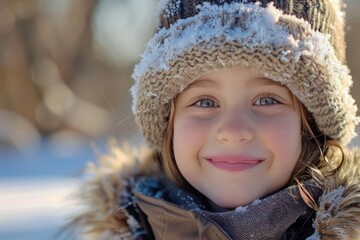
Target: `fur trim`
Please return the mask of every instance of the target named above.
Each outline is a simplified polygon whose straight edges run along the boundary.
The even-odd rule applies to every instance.
[[[319,201],[319,206],[314,223],[314,227],[316,231],[315,235],[319,234],[322,239],[360,239],[360,150],[356,149],[350,153],[349,159],[345,161],[343,166],[337,174],[331,177],[324,179],[323,186],[325,190]]]
[[[78,197],[82,202],[81,206],[85,206],[83,212],[71,222],[76,229],[85,239],[108,240],[114,240],[133,239],[131,234],[138,225],[137,221],[133,217],[129,216],[125,210],[120,207],[120,200],[123,198],[127,183],[124,179],[143,174],[148,174],[156,168],[156,164],[153,163],[153,158],[149,149],[145,149],[137,150],[126,145],[121,149],[117,147],[114,140],[110,144],[110,153],[99,157],[98,164],[89,163],[86,172],[90,177],[83,185],[79,192]]]
[[[85,239],[113,240],[128,239],[132,239],[132,228],[138,224],[135,219],[129,216],[125,210],[120,208],[120,202],[124,194],[126,187],[126,183],[125,179],[135,175],[148,175],[159,171],[158,166],[155,162],[154,154],[148,149],[143,149],[139,151],[126,146],[122,149],[117,148],[113,141],[110,150],[110,154],[105,156],[100,157],[98,165],[90,164],[88,168],[87,173],[91,174],[91,178],[84,183],[79,196],[86,207],[83,213],[78,216],[73,222]],[[333,239],[360,239],[360,150],[355,150],[350,154],[350,158],[346,161],[341,169],[336,175],[319,180],[320,184],[324,191],[319,200],[316,216],[313,225],[315,229],[315,233],[309,238],[313,240],[318,239],[328,240]]]

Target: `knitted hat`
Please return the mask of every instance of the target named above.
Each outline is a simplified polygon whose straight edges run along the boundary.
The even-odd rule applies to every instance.
[[[349,93],[352,82],[348,68],[344,63],[345,59],[344,24],[341,0],[265,0],[259,1],[239,0],[163,0],[159,4],[160,17],[158,30],[149,42],[140,62],[135,68],[133,75],[135,83],[131,90],[133,97],[133,112],[146,140],[155,147],[161,147],[167,127],[172,99],[196,79],[208,72],[239,66],[249,68],[265,76],[286,86],[305,106],[313,116],[320,131],[346,145],[355,135],[355,127],[359,121],[356,115],[357,108],[354,100]]]

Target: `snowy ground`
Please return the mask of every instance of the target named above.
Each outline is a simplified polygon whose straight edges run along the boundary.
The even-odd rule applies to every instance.
[[[0,240],[30,240],[75,239],[77,238],[64,235],[54,238],[67,221],[68,217],[77,209],[72,197],[80,181],[80,172],[85,167],[87,162],[95,159],[94,152],[88,143],[82,143],[72,147],[65,144],[60,148],[45,142],[35,150],[34,149],[25,153],[0,151]]]
[[[68,216],[75,212],[76,207],[69,200],[71,195],[75,190],[78,184],[74,179],[66,178],[53,178],[47,177],[45,178],[4,179],[0,180],[0,239],[10,239],[14,240],[31,239],[37,240],[54,239],[57,233],[66,222]],[[65,239],[63,236],[58,239]]]

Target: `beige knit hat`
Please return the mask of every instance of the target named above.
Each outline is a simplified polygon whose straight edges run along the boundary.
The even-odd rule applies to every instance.
[[[149,42],[140,62],[135,68],[133,75],[135,83],[131,90],[133,97],[133,112],[145,138],[152,145],[161,148],[169,117],[171,100],[197,78],[208,72],[236,66],[246,67],[263,74],[267,77],[283,84],[302,102],[313,116],[320,131],[346,145],[355,135],[355,127],[360,120],[356,117],[357,108],[354,100],[349,92],[352,82],[348,67],[344,65],[345,57],[344,26],[344,14],[341,10],[342,0],[264,0],[260,1],[240,0],[162,0],[159,4],[159,29]]]

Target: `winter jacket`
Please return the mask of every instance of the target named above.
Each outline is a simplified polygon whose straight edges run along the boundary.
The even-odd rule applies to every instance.
[[[233,210],[221,209],[208,201],[199,194],[184,190],[179,188],[163,177],[151,153],[145,151],[138,153],[134,150],[113,148],[110,155],[101,157],[98,164],[89,165],[88,171],[90,178],[83,184],[79,194],[84,211],[74,218],[73,227],[86,239],[110,239],[114,240],[123,239],[211,239],[311,239],[360,239],[360,151],[353,151],[349,160],[337,174],[322,180],[321,184],[312,180],[305,182],[304,186],[317,201],[317,209],[313,210],[305,204],[301,197],[297,186],[290,186],[262,199],[256,200],[247,206],[243,206]]]

